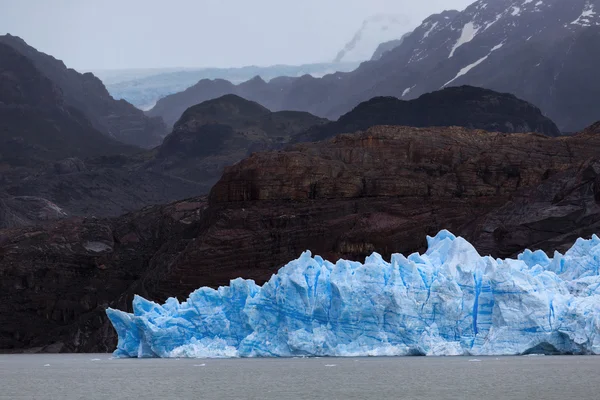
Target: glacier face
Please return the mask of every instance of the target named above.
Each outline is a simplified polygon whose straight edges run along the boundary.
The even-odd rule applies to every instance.
[[[595,235],[589,240],[579,239],[566,254],[555,253],[552,259],[540,251],[526,251],[516,259],[503,260],[480,256],[471,243],[444,230],[435,237],[428,237],[428,249],[425,254],[393,255],[389,263],[376,253],[366,258],[364,263],[341,260],[334,264],[306,252],[283,268],[261,287],[250,280],[236,279],[227,287],[197,289],[183,304],[170,297],[163,306],[136,296],[133,302],[133,314],[111,309],[106,311],[119,336],[116,357],[231,357],[429,355],[510,355],[542,352],[600,354],[600,239]]]

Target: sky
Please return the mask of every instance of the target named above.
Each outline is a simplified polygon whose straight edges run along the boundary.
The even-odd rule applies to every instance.
[[[39,50],[63,60],[68,66],[81,70],[187,67],[238,67],[247,65],[300,64],[331,61],[357,31],[366,17],[379,14],[404,15],[410,18],[415,27],[429,15],[447,9],[463,9],[475,0],[0,0],[0,34],[9,33],[20,37]]]

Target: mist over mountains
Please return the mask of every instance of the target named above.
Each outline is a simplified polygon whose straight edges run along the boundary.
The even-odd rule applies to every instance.
[[[485,1],[477,1],[461,12],[448,11],[429,17],[396,47],[383,54],[380,59],[364,63],[354,71],[327,75],[321,78],[306,76],[293,79],[276,79],[262,83],[259,79],[232,86],[223,82],[203,80],[181,93],[168,96],[160,100],[148,114],[154,116],[162,116],[169,126],[189,106],[216,96],[233,93],[258,102],[274,110],[286,109],[307,111],[326,118],[335,119],[361,102],[376,96],[392,96],[409,99],[449,86],[466,84],[512,93],[539,106],[543,112],[554,120],[562,131],[571,132],[579,130],[595,121],[595,109],[589,107],[600,89],[594,65],[598,63],[597,52],[588,50],[596,47],[599,30],[595,2],[583,0],[566,1],[554,0],[541,3],[530,1],[500,0],[489,4]]]

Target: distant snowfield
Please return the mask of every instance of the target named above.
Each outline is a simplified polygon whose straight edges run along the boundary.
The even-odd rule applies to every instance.
[[[317,78],[337,72],[348,72],[353,70],[360,64],[357,62],[342,62],[338,63],[322,63],[294,66],[280,65],[264,67],[251,66],[239,68],[215,68],[193,69],[179,68],[157,69],[106,70],[91,71],[102,80],[110,94],[116,99],[124,99],[140,109],[146,111],[150,110],[160,98],[182,91],[194,85],[202,79],[224,79],[236,84],[244,82],[258,75],[266,81],[276,77],[283,76],[297,77],[307,74]]]

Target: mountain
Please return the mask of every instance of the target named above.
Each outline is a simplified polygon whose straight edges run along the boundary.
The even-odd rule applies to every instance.
[[[405,101],[392,97],[378,97],[362,103],[348,113],[340,117],[338,121],[314,127],[293,138],[294,142],[310,142],[324,140],[343,133],[365,130],[377,125],[390,125],[420,127],[437,126],[459,126],[493,132],[516,133],[534,132],[556,137],[561,134],[554,123],[543,115],[538,108],[509,94],[502,94],[486,89],[467,86],[446,88],[436,92],[425,94],[414,100]]]
[[[207,193],[221,175],[225,167],[236,163],[255,151],[267,150],[281,147],[289,142],[292,136],[303,132],[316,125],[324,124],[329,121],[304,112],[286,111],[272,112],[257,103],[249,101],[235,95],[227,95],[197,105],[187,109],[174,127],[173,132],[166,137],[162,145],[157,148],[152,160],[145,167],[160,172],[182,177],[201,183]]]
[[[132,152],[136,150],[104,135],[95,129],[80,111],[70,106],[66,101],[61,90],[49,79],[37,69],[32,61],[11,47],[0,42],[0,163],[6,167],[13,166],[36,166],[41,163],[54,161],[71,156],[84,157]]]
[[[172,133],[165,138],[163,144],[148,154],[137,168],[187,179],[202,185],[203,193],[207,193],[220,176],[225,167],[235,164],[253,152],[280,149],[290,143],[325,140],[341,133],[355,132],[379,125],[401,125],[419,127],[444,126],[459,126],[506,133],[531,132],[557,137],[560,133],[554,123],[543,115],[536,107],[509,94],[503,94],[485,89],[465,86],[449,88],[422,96],[417,100],[405,101],[394,98],[375,98],[361,104],[334,123],[304,112],[292,111],[273,112],[257,103],[232,94],[213,99],[188,108],[176,123]],[[256,93],[269,85],[259,77],[237,87]],[[228,81],[206,81],[206,87],[223,85],[233,87]]]
[[[151,109],[159,99],[168,95],[182,91],[204,79],[224,79],[236,84],[246,81],[256,76],[260,76],[267,81],[282,76],[296,77],[308,74],[317,77],[338,71],[346,72],[354,69],[360,64],[357,62],[345,62],[340,63],[328,63],[308,64],[296,66],[276,65],[267,67],[251,66],[236,68],[171,69],[165,70],[107,70],[94,72],[104,83],[110,94],[117,99],[124,99],[140,109],[145,110]]]
[[[377,48],[373,54],[370,60],[373,61],[379,60],[385,53],[390,51],[401,45],[406,37],[407,37],[413,32],[410,31],[399,37],[389,41],[381,43]],[[454,10],[447,10],[441,13],[433,15],[428,18],[429,23],[432,27],[436,27],[440,24],[444,24],[448,20],[454,19],[459,13],[458,11]]]
[[[35,66],[32,61],[12,47],[0,42],[0,227],[17,227],[79,215],[115,216],[150,204],[163,203],[199,194],[198,184],[187,180],[140,169],[136,164],[140,149],[120,142],[96,130],[83,113],[68,104],[61,89]]]
[[[27,226],[40,222],[74,216],[89,217],[114,217],[149,205],[162,204],[207,193],[222,174],[224,168],[241,160],[254,151],[279,148],[288,143],[292,136],[307,130],[311,127],[328,121],[303,112],[272,112],[256,103],[231,95],[194,106],[186,111],[171,134],[166,137],[162,145],[151,150],[126,154],[110,154],[106,148],[91,140],[95,138],[109,142],[113,141],[91,128],[93,135],[89,142],[94,153],[85,159],[76,148],[66,146],[55,160],[42,163],[31,154],[20,151],[22,159],[28,162],[27,166],[6,168],[0,172],[0,227],[12,227]],[[55,132],[47,130],[48,140],[60,136]],[[18,129],[14,136],[20,140],[24,140]],[[116,142],[118,148],[126,146]],[[31,211],[23,214],[28,206]],[[78,154],[81,158],[71,157]]]
[[[401,38],[392,40],[382,43],[377,47],[370,60],[370,61],[374,61],[378,60],[386,53],[401,45],[405,38],[411,34],[410,32],[404,34]]]
[[[256,153],[227,169],[208,197],[194,198],[163,206],[152,206],[117,218],[72,218],[45,225],[0,230],[0,316],[0,351],[112,351],[117,340],[103,311],[108,307],[129,310],[134,293],[159,302],[172,295],[182,299],[198,287],[223,285],[240,276],[263,283],[281,266],[308,249],[332,261],[341,258],[360,260],[375,250],[388,260],[391,253],[422,251],[426,245],[425,237],[446,228],[470,240],[482,254],[511,258],[524,249],[565,250],[577,237],[588,237],[600,229],[600,161],[598,157],[600,138],[596,127],[574,136],[553,138],[536,134],[503,134],[453,127],[416,128],[384,126],[355,134],[344,134],[326,142],[298,144],[282,151]]]
[[[556,128],[533,107],[513,97],[475,88],[452,88],[409,102],[392,99],[375,99],[362,105],[335,123],[298,111],[272,112],[259,104],[234,95],[228,95],[193,106],[185,112],[161,146],[140,153],[97,132],[82,114],[67,106],[59,89],[35,67],[31,61],[8,46],[3,46],[7,53],[0,62],[9,65],[11,53],[19,62],[14,64],[11,71],[4,73],[0,93],[3,104],[9,104],[6,118],[0,123],[9,124],[5,132],[11,132],[2,148],[11,150],[1,153],[8,167],[0,172],[0,199],[3,203],[0,226],[14,227],[73,216],[111,217],[149,205],[158,204],[207,193],[226,167],[235,164],[253,152],[280,149],[291,141],[324,139],[338,133],[349,132],[383,124],[444,125],[459,125],[511,132],[531,130],[556,135]],[[263,99],[270,95],[270,84],[258,77],[235,87],[240,91],[254,93]],[[14,104],[26,102],[28,106],[19,105],[19,110],[43,110],[43,115],[22,114],[26,117],[15,120]],[[276,78],[279,86],[292,85],[298,81],[291,78]],[[232,85],[226,81],[205,81],[210,85]],[[304,77],[302,84],[319,82],[313,77]],[[31,212],[24,213],[25,204],[29,204]],[[47,118],[53,118],[57,121],[50,125]]]
[[[274,80],[260,88],[260,93],[251,92],[239,93],[239,85],[231,89],[244,97],[256,101],[274,110],[286,109],[300,110],[331,119],[335,119],[372,97],[387,96],[409,99],[450,86],[472,85],[513,94],[537,106],[565,132],[579,131],[598,119],[597,105],[600,93],[600,81],[597,66],[600,62],[600,0],[546,0],[542,2],[529,0],[499,0],[492,2],[478,0],[461,12],[447,12],[430,16],[395,48],[385,53],[379,60],[366,62],[352,72],[327,75],[320,79],[301,77],[283,82]],[[163,99],[160,109],[151,115],[182,112],[183,96],[175,94]],[[211,97],[199,87],[194,90],[196,100],[207,100]]]
[[[334,60],[334,63],[345,62],[360,62],[369,60],[381,43],[399,39],[412,28],[410,19],[403,15],[393,15],[380,14],[371,17],[365,20],[360,28],[353,37],[337,55]]]
[[[63,62],[49,55],[39,52],[20,38],[12,35],[0,36],[0,42],[13,48],[31,61],[40,72],[61,90],[66,105],[77,110],[91,122],[93,127],[108,136],[124,143],[147,148],[153,147],[159,144],[166,133],[166,128],[163,122],[157,118],[148,118],[144,113],[125,101],[113,99],[100,80],[90,73],[81,74],[74,70],[66,67]]]

